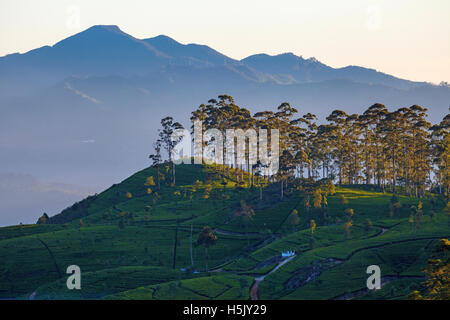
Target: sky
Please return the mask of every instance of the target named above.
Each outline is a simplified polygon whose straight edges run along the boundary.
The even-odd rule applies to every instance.
[[[45,45],[52,45],[62,39],[96,24],[118,25],[122,30],[138,38],[144,38],[165,34],[180,42],[205,44],[235,59],[241,59],[249,55],[259,53],[277,54],[287,52],[292,52],[305,58],[313,57],[333,67],[357,65],[373,68],[406,79],[438,83],[442,81],[450,82],[450,0],[400,0],[390,1],[344,0],[340,1],[330,0],[279,0],[275,1],[257,0],[236,1],[194,0],[139,1],[91,0],[0,0],[0,56],[16,52],[24,52]]]

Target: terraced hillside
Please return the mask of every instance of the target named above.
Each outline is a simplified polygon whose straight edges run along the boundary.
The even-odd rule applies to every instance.
[[[306,180],[292,181],[281,200],[279,185],[233,171],[226,178],[221,169],[214,166],[179,165],[176,171],[176,185],[169,185],[164,169],[159,190],[156,168],[147,168],[103,192],[75,204],[55,217],[40,219],[40,224],[0,228],[0,298],[27,299],[290,299],[404,299],[413,291],[421,288],[424,277],[423,270],[437,242],[450,236],[450,228],[445,209],[446,202],[433,194],[421,199],[398,196],[393,200],[392,194],[377,192],[374,187],[338,187],[328,193],[326,205],[313,207],[314,197],[304,186],[313,183]],[[382,290],[368,291],[366,287],[368,265],[380,265],[382,278]],[[70,265],[78,265],[82,272],[82,290],[68,290],[66,268]],[[204,226],[210,226],[218,240],[207,248],[196,241]],[[419,202],[423,204],[420,219],[411,218],[411,206],[420,207]],[[282,252],[289,250],[296,252],[291,257],[282,257]],[[311,228],[311,219],[317,225]]]

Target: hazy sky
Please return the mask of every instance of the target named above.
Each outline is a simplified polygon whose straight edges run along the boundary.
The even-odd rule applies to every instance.
[[[313,56],[332,67],[341,67],[351,64],[369,67],[404,78],[431,82],[450,81],[450,0],[391,0],[387,1],[345,0],[341,1],[329,0],[279,0],[275,1],[257,0],[224,1],[206,0],[159,1],[69,0],[0,0],[0,56],[15,52],[24,52],[47,44],[51,45],[64,38],[96,24],[116,24],[124,31],[138,38],[152,37],[161,34],[170,36],[183,43],[195,43],[206,44],[235,59],[240,59],[249,55],[262,52],[273,54],[292,52],[307,58]]]

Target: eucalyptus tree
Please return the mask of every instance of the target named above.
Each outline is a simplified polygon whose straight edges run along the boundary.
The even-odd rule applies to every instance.
[[[370,184],[374,175],[376,164],[375,166],[376,161],[374,149],[374,141],[375,139],[373,127],[374,121],[374,117],[367,111],[359,116],[359,121],[362,131],[361,145],[363,156],[362,163],[363,161],[363,173],[365,176],[365,183]]]
[[[366,154],[372,154],[373,159],[368,159],[367,164],[372,166],[374,183],[376,183],[379,189],[381,189],[385,174],[385,155],[383,152],[382,129],[382,124],[388,111],[386,107],[383,104],[377,103],[368,108],[363,115],[368,129],[367,136],[363,139],[366,149]],[[366,145],[369,138],[370,144]]]
[[[361,178],[360,174],[362,169],[361,164],[362,157],[363,157],[360,146],[360,139],[362,131],[359,121],[358,122],[359,116],[356,114],[352,114],[345,119],[344,132],[344,143],[345,141],[344,149],[346,153],[345,157],[347,165],[346,166],[346,174],[349,184],[358,184]]]
[[[262,192],[263,182],[265,175],[265,173],[269,166],[267,164],[263,164],[259,159],[256,164],[253,165],[253,170],[256,170],[255,174],[253,174],[257,176],[257,182],[259,189],[259,198],[261,202],[262,200]]]
[[[332,126],[325,124],[317,127],[317,133],[314,140],[315,144],[315,149],[317,153],[317,159],[321,162],[322,170],[322,178],[328,178],[331,165],[333,160],[332,151],[332,145],[330,140],[330,136],[332,132]]]
[[[208,249],[212,246],[216,244],[218,238],[217,236],[209,226],[205,226],[199,234],[198,237],[197,241],[197,245],[203,245],[205,249],[205,260],[206,272],[208,272],[208,261],[209,257],[208,253]]]
[[[427,109],[414,104],[413,106],[409,108],[412,112],[412,131],[413,141],[412,145],[413,165],[412,175],[414,183],[414,193],[416,197],[425,195],[425,187],[431,168],[431,156],[429,139],[429,129],[432,125],[424,119],[428,116],[426,113]]]
[[[348,116],[344,111],[340,110],[334,110],[326,119],[331,122],[330,127],[331,131],[330,134],[330,139],[333,145],[333,150],[332,150],[335,161],[339,169],[339,184],[342,184],[344,179],[344,174],[346,165],[345,161],[346,153],[346,144],[345,142],[346,138],[344,135],[344,131],[346,123],[346,120]]]
[[[306,145],[306,149],[308,153],[309,162],[308,171],[308,178],[318,178],[317,169],[319,168],[321,160],[322,148],[318,139],[317,133],[318,127],[316,123],[317,118],[315,114],[308,113],[302,116],[308,124],[306,133],[307,137]]]
[[[167,151],[172,172],[171,175],[171,184],[176,184],[175,173],[175,165],[172,158],[172,153],[177,144],[182,141],[183,135],[177,135],[176,132],[178,130],[183,129],[183,127],[179,122],[175,122],[172,117],[169,116],[162,119],[161,122],[162,129],[159,132],[159,136],[165,150]]]
[[[284,191],[284,187],[287,183],[289,178],[294,176],[295,162],[295,145],[292,141],[291,131],[292,131],[296,121],[293,117],[298,113],[297,109],[286,102],[284,102],[276,109],[278,110],[274,115],[273,121],[276,127],[279,131],[279,146],[280,150],[279,169],[276,175],[280,183],[280,190],[281,198],[283,198]]]
[[[149,157],[152,161],[152,165],[156,167],[157,171],[158,190],[160,189],[161,183],[160,184],[161,178],[160,167],[162,162],[161,151],[162,145],[162,141],[159,139],[157,139],[155,143],[153,145],[155,152],[154,154],[149,155]]]
[[[440,194],[444,193],[447,198],[449,197],[450,189],[450,173],[449,169],[450,161],[450,114],[447,114],[441,122],[437,125],[435,125],[430,128],[431,134],[431,141],[434,169],[435,176],[437,181]]]
[[[240,206],[241,206],[239,210],[235,212],[234,217],[240,217],[243,221],[245,225],[246,231],[247,241],[247,245],[249,245],[249,239],[248,228],[249,224],[253,219],[255,215],[255,211],[254,210],[251,206],[247,204],[245,200],[241,200],[240,202]]]
[[[306,145],[307,139],[306,128],[302,127],[302,124],[305,124],[305,120],[302,118],[291,121],[292,127],[290,134],[290,138],[292,142],[292,146],[294,154],[294,159],[296,172],[299,177],[303,178],[305,166],[309,166],[310,161],[307,154]]]
[[[192,143],[193,141],[195,150],[194,152],[194,157],[198,157],[198,158],[202,159],[204,147],[205,147],[205,142],[203,139],[203,133],[205,130],[205,123],[207,119],[208,115],[207,110],[208,110],[206,104],[201,104],[198,108],[191,113],[190,119],[192,124],[191,127]],[[200,133],[196,131],[196,127],[201,129]],[[195,125],[197,121],[200,123],[200,126],[198,127],[199,124]],[[194,145],[199,144],[200,145]]]
[[[253,172],[252,165],[256,163],[256,159],[250,157],[254,156],[250,151],[252,148],[257,150],[257,145],[256,132],[255,127],[256,121],[251,115],[249,110],[235,105],[231,105],[229,111],[229,119],[231,128],[235,129],[235,134],[240,137],[236,137],[236,142],[237,144],[235,150],[241,152],[244,158],[242,159],[238,159],[242,162],[236,163],[236,168],[240,167],[241,173],[240,181],[244,181],[243,180],[244,165],[248,173],[248,182],[251,186],[251,175]],[[251,140],[252,131],[254,136],[254,141]],[[241,146],[244,150],[238,150]],[[242,137],[243,141],[239,141]]]
[[[303,171],[306,166],[307,169],[309,179],[314,175],[313,171],[317,166],[317,160],[319,162],[321,146],[317,145],[316,137],[318,128],[316,122],[317,118],[315,114],[307,113],[300,118],[290,121],[291,127],[291,143],[295,153],[295,158],[297,166],[300,172],[300,176],[303,177]]]
[[[254,114],[253,117],[255,120],[255,127],[269,131],[269,130],[274,129],[278,129],[277,124],[277,122],[275,114],[273,111],[262,111]],[[270,169],[269,171],[271,164],[269,163],[264,163],[265,168],[264,172],[266,172],[267,176],[268,182],[270,182],[272,177],[270,174]],[[271,143],[267,142],[267,152],[271,153],[272,152],[271,147]],[[262,155],[260,154],[259,153],[260,160]]]

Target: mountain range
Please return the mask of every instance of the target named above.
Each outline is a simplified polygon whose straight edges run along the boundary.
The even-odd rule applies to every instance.
[[[10,54],[0,59],[2,96],[20,95],[40,89],[71,76],[89,77],[94,76],[121,76],[144,75],[169,67],[204,68],[212,68],[223,67],[237,74],[244,79],[260,83],[284,84],[286,85],[344,79],[369,84],[379,84],[401,89],[409,89],[426,85],[428,83],[404,80],[367,68],[352,66],[341,68],[333,68],[324,64],[313,58],[305,59],[290,53],[272,56],[265,54],[253,55],[239,61],[228,57],[207,46],[195,44],[184,45],[164,35],[146,39],[138,39],[121,31],[117,26],[94,26],[86,30],[61,41],[52,46],[46,46],[21,54]]]
[[[429,109],[430,121],[438,123],[447,112],[450,105],[450,90],[448,86],[405,80],[372,69],[356,66],[333,68],[313,58],[305,59],[290,53],[276,55],[256,54],[241,60],[235,60],[205,45],[180,43],[164,35],[146,39],[138,39],[122,31],[116,26],[95,26],[65,39],[52,46],[44,46],[22,54],[11,54],[0,58],[0,153],[1,171],[16,175],[31,174],[38,179],[73,185],[103,188],[148,165],[148,157],[161,118],[169,114],[188,127],[190,112],[197,106],[220,94],[231,94],[238,104],[252,110],[273,109],[286,100],[299,109],[301,114],[309,112],[315,113],[321,121],[337,107],[349,113],[359,113],[378,101],[392,109],[418,104]],[[0,206],[0,216],[6,210]]]

